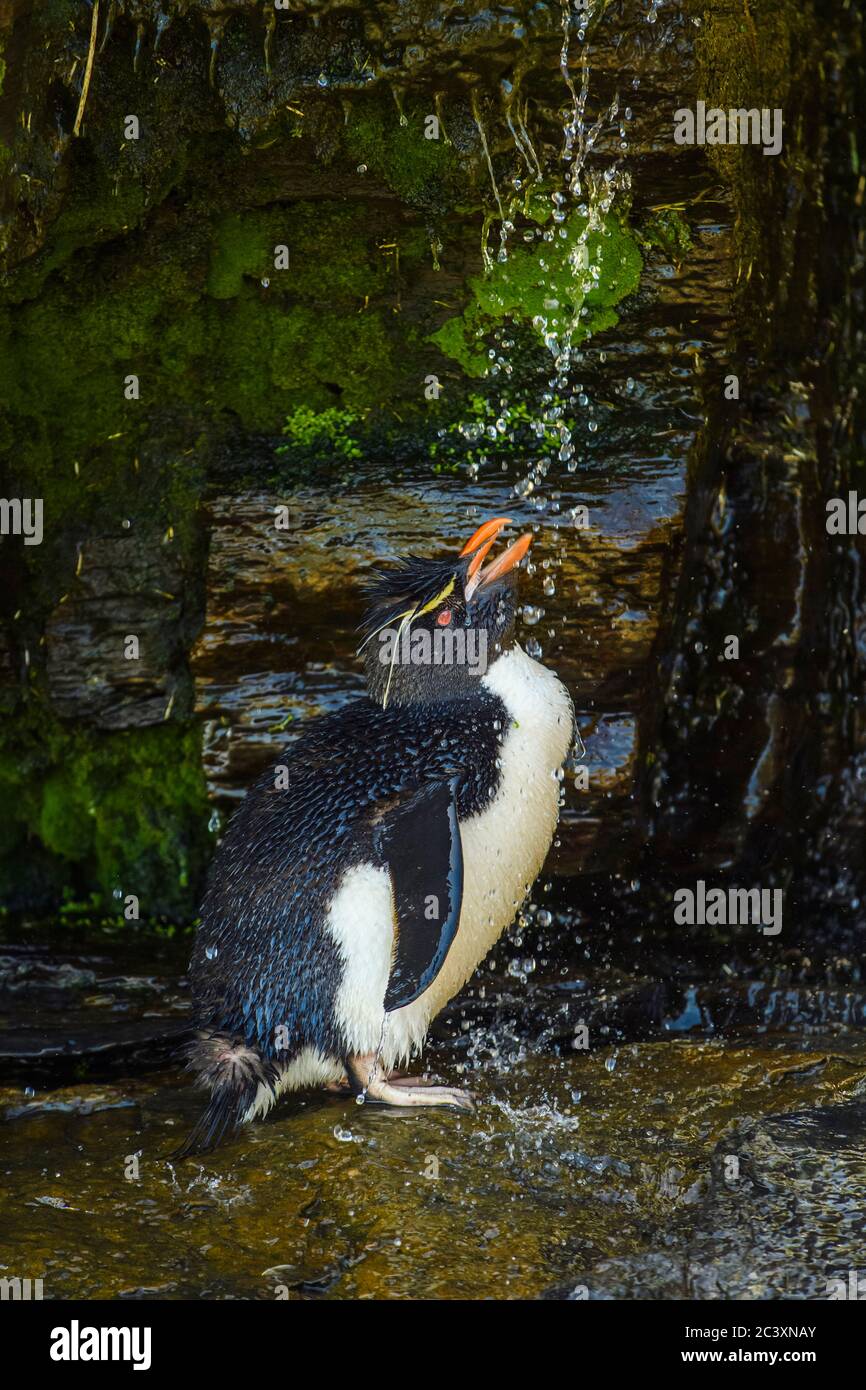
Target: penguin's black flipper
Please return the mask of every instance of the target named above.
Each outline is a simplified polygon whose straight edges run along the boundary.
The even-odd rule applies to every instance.
[[[383,814],[377,829],[378,845],[391,871],[397,919],[395,951],[385,998],[386,1011],[391,1012],[415,1001],[428,987],[441,969],[459,923],[463,886],[463,859],[456,800],[458,778],[424,787]]]

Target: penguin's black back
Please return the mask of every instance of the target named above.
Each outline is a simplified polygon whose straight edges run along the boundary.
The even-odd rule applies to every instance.
[[[385,711],[366,697],[312,723],[252,787],[230,825],[212,866],[191,964],[198,1021],[205,1029],[222,1031],[257,1047],[264,1057],[289,1061],[304,1046],[314,1046],[326,1055],[342,1056],[344,1046],[335,1017],[335,999],[342,972],[338,946],[323,925],[344,871],[360,863],[383,863],[374,826],[390,799],[429,783],[457,778],[457,807],[460,820],[480,812],[495,794],[500,779],[496,763],[508,718],[504,704],[482,688],[476,696],[446,702],[396,707]],[[284,768],[283,790],[276,787],[278,768]]]

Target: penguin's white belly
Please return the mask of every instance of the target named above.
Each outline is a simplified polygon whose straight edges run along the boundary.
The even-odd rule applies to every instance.
[[[546,858],[558,822],[560,785],[557,773],[567,755],[573,736],[573,713],[569,695],[557,677],[516,647],[498,660],[484,679],[484,685],[503,700],[511,720],[501,747],[500,781],[495,798],[482,812],[460,823],[463,858],[463,897],[459,928],[441,970],[424,995],[388,1017],[384,1048],[385,1064],[393,1066],[421,1045],[432,1017],[459,991],[514,918]]]
[[[495,796],[482,812],[460,823],[463,860],[463,897],[458,929],[440,973],[416,1001],[384,1017],[383,1003],[392,964],[395,914],[391,877],[386,868],[364,863],[347,871],[331,905],[325,927],[340,949],[344,968],[335,1004],[350,1054],[379,1053],[386,1071],[406,1062],[422,1045],[432,1018],[459,991],[516,915],[547,855],[559,816],[560,783],[557,776],[572,741],[573,715],[569,694],[555,675],[515,646],[494,664],[482,683],[502,700],[508,713],[500,753],[499,785]],[[307,1049],[284,1070],[276,1092],[334,1080],[343,1072],[340,1060]]]

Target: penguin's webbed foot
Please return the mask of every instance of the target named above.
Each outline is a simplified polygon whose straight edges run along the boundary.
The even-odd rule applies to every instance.
[[[394,1070],[387,1075],[387,1081],[394,1085],[401,1086],[412,1085],[430,1087],[436,1084],[432,1078],[423,1077],[413,1078],[406,1073]],[[362,1087],[354,1088],[348,1075],[344,1074],[339,1080],[325,1083],[322,1089],[333,1094],[346,1095],[357,1094]]]
[[[467,1091],[436,1084],[424,1078],[415,1078],[393,1074],[387,1077],[379,1071],[372,1056],[361,1056],[349,1059],[347,1066],[350,1082],[356,1095],[362,1095],[365,1101],[400,1107],[445,1106],[471,1111],[475,1108],[474,1097]]]

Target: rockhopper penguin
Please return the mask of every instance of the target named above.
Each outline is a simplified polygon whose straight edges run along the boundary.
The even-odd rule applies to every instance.
[[[199,1034],[188,1061],[211,1098],[178,1157],[209,1150],[244,1124],[267,1113],[281,1094],[306,1087],[347,1083],[359,1096],[384,1104],[473,1106],[466,1092],[392,1075],[421,1048],[431,1020],[461,988],[513,919],[547,856],[559,815],[560,769],[574,737],[572,701],[556,676],[526,654],[514,639],[517,569],[532,539],[525,534],[496,558],[486,560],[508,518],[496,518],[481,525],[455,560],[408,558],[372,573],[363,647],[369,695],[311,723],[254,786],[231,822],[211,869],[190,966]]]

